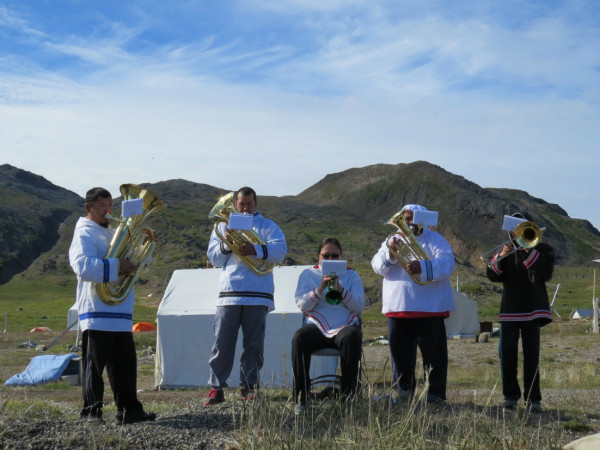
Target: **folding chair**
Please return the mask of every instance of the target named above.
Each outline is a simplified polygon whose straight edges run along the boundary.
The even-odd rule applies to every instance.
[[[331,361],[328,367],[322,369],[318,375],[310,378],[309,386],[311,393],[315,393],[319,387],[324,386],[320,393],[326,396],[336,391],[340,392],[341,384],[341,376],[338,372],[339,362],[341,355],[341,351],[336,348],[323,348],[315,351],[311,354],[311,360],[318,364],[314,357],[323,358],[336,358],[334,365]],[[361,355],[359,365],[359,386],[360,384],[360,380],[363,370],[363,366],[364,354],[361,347]],[[359,325],[362,329],[362,317],[359,317]],[[311,369],[313,363],[311,361]],[[325,366],[321,363],[321,367]],[[314,394],[319,396],[319,393]]]

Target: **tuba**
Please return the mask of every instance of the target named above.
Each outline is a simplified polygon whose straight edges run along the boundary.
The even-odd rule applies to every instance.
[[[119,225],[115,232],[104,258],[128,258],[138,267],[136,273],[126,274],[121,274],[118,282],[99,283],[95,285],[96,291],[100,299],[105,303],[111,305],[118,304],[125,300],[143,268],[148,263],[156,243],[153,229],[142,227],[142,224],[150,215],[163,209],[165,204],[155,195],[146,189],[132,184],[122,184],[120,188],[123,200],[143,199],[143,213],[137,216],[119,219],[106,215],[112,219],[118,221]]]
[[[386,244],[389,250],[403,267],[406,271],[409,263],[416,260],[421,261],[430,260],[429,256],[417,240],[413,232],[404,219],[404,209],[390,218],[385,225],[392,225],[398,228],[397,232],[386,237]],[[416,284],[423,285],[430,283],[430,281],[423,282],[417,277],[409,274]],[[397,249],[395,250],[391,247],[390,242],[395,235],[397,239]]]
[[[495,261],[499,261],[516,252],[520,248],[528,249],[537,246],[541,240],[546,227],[540,227],[533,222],[529,221],[525,221],[518,224],[514,230],[513,234],[513,238],[489,250],[482,255],[481,258],[487,265],[491,265],[494,257],[502,247],[509,244],[513,246],[512,250],[501,258],[499,258]]]
[[[251,230],[230,230],[231,241],[225,238],[218,230],[218,225],[222,222],[228,224],[230,214],[238,212],[233,202],[234,192],[230,193],[220,198],[219,200],[209,213],[208,218],[216,221],[214,225],[214,230],[217,235],[241,260],[245,262],[252,272],[260,276],[265,276],[272,272],[274,264],[251,256],[247,256],[239,254],[239,248],[242,244],[247,243],[259,245],[266,245],[266,242],[259,236]]]

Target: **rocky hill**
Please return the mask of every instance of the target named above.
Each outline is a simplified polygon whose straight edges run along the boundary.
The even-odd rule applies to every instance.
[[[406,203],[419,203],[440,212],[438,229],[452,244],[458,263],[463,269],[481,273],[483,265],[479,258],[483,252],[506,239],[506,234],[500,230],[503,215],[519,210],[528,210],[538,225],[546,227],[544,240],[554,246],[560,265],[584,265],[600,254],[600,233],[586,220],[571,219],[559,206],[530,196],[526,192],[507,189],[486,189],[430,163],[420,161],[408,164],[367,166],[329,175],[297,196],[272,197],[259,195],[259,211],[279,224],[286,234],[289,250],[285,264],[314,264],[317,243],[326,235],[338,236],[344,246],[344,256],[354,265],[366,267],[382,240],[395,229],[383,223]],[[84,214],[82,199],[75,194],[55,186],[39,176],[6,165],[0,167],[0,209],[2,213],[0,283],[6,282],[17,272],[22,277],[34,279],[44,273],[73,278],[66,258],[76,218]],[[175,269],[204,267],[206,263],[206,248],[213,225],[207,216],[219,197],[227,192],[220,188],[184,180],[169,180],[145,186],[158,195],[167,205],[163,212],[151,219],[150,224],[160,235],[155,261],[139,281],[143,284],[149,283],[158,291],[163,289]]]
[[[382,222],[408,203],[417,203],[439,212],[439,225],[437,230],[445,236],[452,245],[458,259],[475,266],[479,265],[479,256],[485,251],[506,239],[506,233],[500,231],[503,216],[518,211],[528,211],[539,226],[545,227],[544,240],[553,246],[561,264],[576,265],[587,263],[600,253],[600,233],[587,220],[571,219],[564,210],[557,205],[529,195],[523,191],[507,189],[487,189],[427,162],[420,161],[408,164],[388,165],[375,165],[346,171],[329,175],[297,196],[298,200],[320,206],[335,206]]]
[[[5,164],[0,166],[0,284],[7,282],[12,276],[23,271],[29,267],[33,261],[43,253],[53,248],[59,238],[58,228],[75,211],[81,207],[83,199],[74,193],[54,185],[44,178],[26,171]]]

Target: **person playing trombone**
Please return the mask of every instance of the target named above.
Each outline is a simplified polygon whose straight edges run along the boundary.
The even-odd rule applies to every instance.
[[[542,412],[541,400],[539,364],[540,348],[540,328],[552,322],[552,317],[545,283],[552,278],[555,260],[554,252],[551,246],[541,242],[530,248],[519,247],[516,243],[507,242],[491,260],[487,267],[487,276],[491,281],[504,283],[499,316],[500,328],[500,339],[499,352],[501,363],[501,371],[504,400],[503,407],[510,410],[515,409],[522,394],[517,378],[518,366],[518,344],[521,336],[523,352],[523,396],[531,412]],[[511,217],[531,222],[531,216],[524,212],[513,213]],[[513,238],[515,233],[509,232]]]

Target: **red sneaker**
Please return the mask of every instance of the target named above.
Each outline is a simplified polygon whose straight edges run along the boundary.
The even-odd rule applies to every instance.
[[[222,389],[211,389],[208,395],[208,399],[204,404],[204,406],[215,405],[224,402],[224,393]]]

